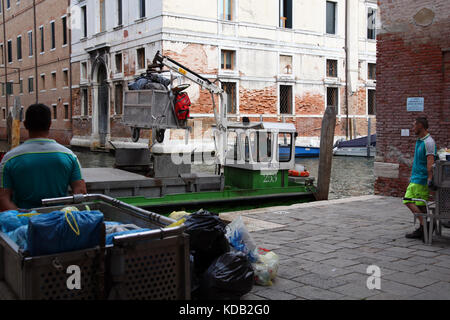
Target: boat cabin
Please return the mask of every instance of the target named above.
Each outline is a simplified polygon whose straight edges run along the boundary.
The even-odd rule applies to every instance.
[[[296,129],[294,124],[265,122],[245,123],[228,123],[227,143],[228,145],[225,164],[225,183],[230,186],[248,189],[283,187],[288,187],[288,171],[295,167],[295,149]],[[283,150],[282,154],[279,150]]]

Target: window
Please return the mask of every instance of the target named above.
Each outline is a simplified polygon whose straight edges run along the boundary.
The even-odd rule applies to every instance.
[[[51,49],[55,49],[56,47],[55,29],[55,23],[54,21],[50,23],[51,29]]]
[[[82,81],[86,81],[88,77],[87,76],[87,62],[82,62],[81,65],[81,79]]]
[[[284,151],[283,154],[279,153],[279,162],[290,162],[292,158],[292,154],[293,134],[291,133],[281,133],[279,134],[278,135],[278,141],[279,145],[284,147],[289,150],[287,150],[287,155]]]
[[[51,76],[52,78],[52,88],[56,88],[57,87],[56,78],[56,72],[52,72]]]
[[[1,44],[0,45],[0,64],[3,65],[4,65],[4,47],[3,43]]]
[[[10,0],[7,0],[6,3],[7,10],[8,9],[10,9]]]
[[[336,78],[338,75],[338,73],[337,69],[338,65],[337,60],[335,60],[327,59],[326,64],[327,72],[326,70],[327,77],[332,77]]]
[[[6,118],[6,108],[2,108],[3,117],[4,121]]]
[[[368,89],[367,96],[368,114],[369,115],[376,115],[376,90]]]
[[[5,83],[2,83],[1,86],[1,95],[4,96],[5,96]]]
[[[116,73],[122,73],[122,54],[120,53],[115,55],[115,63]]]
[[[22,94],[23,94],[23,79],[20,79],[19,82],[19,93]]]
[[[234,0],[220,0],[219,5],[220,15],[220,19],[231,21],[233,20]]]
[[[29,53],[29,57],[32,57],[34,52],[33,45],[33,33],[34,32],[30,31],[28,33]]]
[[[13,82],[10,82],[6,83],[6,93],[7,95],[11,95],[15,94],[13,92]]]
[[[35,78],[31,77],[29,78],[28,79],[28,92],[30,93],[34,92],[34,79]]]
[[[230,114],[236,114],[237,112],[237,96],[236,83],[230,82],[227,83],[223,81],[222,86],[223,89],[227,95],[227,102],[226,100],[227,106],[227,113]]]
[[[370,39],[375,40],[376,38],[376,9],[368,7],[368,14],[367,25],[368,23],[367,30],[367,38]]]
[[[63,85],[64,87],[68,87],[69,85],[68,70],[63,70]]]
[[[63,32],[62,30],[63,36],[63,46],[68,44],[67,27],[67,17],[62,17],[62,28]]]
[[[292,13],[293,9],[292,0],[281,0],[279,1],[280,19],[280,27],[283,28],[292,28]]]
[[[88,89],[82,89],[82,115],[87,116],[88,116]]]
[[[12,63],[13,59],[12,58],[12,41],[10,40],[8,40],[8,49],[7,47],[8,51],[8,63]]]
[[[82,27],[82,33],[84,38],[87,38],[88,25],[87,18],[87,8],[88,7],[85,6],[81,7]]]
[[[221,69],[228,70],[234,70],[235,64],[235,51],[226,50],[222,50],[221,55]]]
[[[115,114],[119,115],[122,114],[123,110],[123,88],[122,84],[116,84],[115,87]]]
[[[292,56],[280,55],[280,74],[288,75],[292,74],[292,60],[293,60]]]
[[[139,18],[144,18],[146,15],[146,5],[145,0],[138,0],[139,2]]]
[[[123,24],[123,11],[122,0],[117,0],[117,10],[118,16],[117,25],[120,26]]]
[[[23,37],[19,36],[17,38],[17,58],[18,60],[22,60],[22,38]]]
[[[292,86],[286,85],[280,85],[280,114],[292,114],[293,112]]]
[[[141,69],[145,69],[145,48],[139,48],[141,49],[137,49],[137,65],[139,70]]]
[[[64,118],[65,120],[69,120],[70,119],[69,114],[69,106],[68,104],[64,104]]]
[[[371,80],[376,80],[376,64],[372,63],[368,63],[368,79]]]
[[[338,106],[338,88],[334,87],[328,87],[327,90],[327,106],[330,107],[335,107],[337,110]]]
[[[41,79],[40,86],[41,91],[44,91],[46,88],[46,80],[45,75],[41,75],[40,78]]]
[[[105,4],[106,0],[99,0],[99,6],[100,6],[99,10],[100,28],[100,32],[102,32],[106,31],[106,11]]]
[[[335,2],[327,1],[326,4],[326,33],[329,34],[336,34],[336,4]]]
[[[53,119],[56,120],[57,120],[57,105],[52,105],[53,113]]]
[[[38,29],[40,29],[41,46],[40,51],[42,54],[45,50],[45,45],[44,30],[44,26],[42,26]]]

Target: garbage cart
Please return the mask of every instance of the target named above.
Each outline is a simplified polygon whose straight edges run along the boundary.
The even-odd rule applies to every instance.
[[[112,245],[102,245],[84,250],[41,256],[28,256],[5,234],[0,232],[0,282],[4,282],[17,299],[93,300],[104,299],[184,300],[190,298],[189,237],[184,232],[184,226],[172,228],[167,227],[175,221],[166,217],[132,206],[103,195],[80,195],[65,198],[42,200],[47,207],[35,209],[38,213],[48,213],[60,210],[67,205],[75,206],[81,211],[86,210],[86,205],[91,210],[100,210],[104,215],[105,221],[116,221],[126,224],[131,224],[152,230],[114,237]],[[80,278],[81,288],[73,288],[69,285],[78,267]]]

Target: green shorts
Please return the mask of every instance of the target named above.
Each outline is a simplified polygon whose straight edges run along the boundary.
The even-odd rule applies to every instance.
[[[421,199],[428,201],[429,197],[429,190],[427,185],[423,185],[412,183],[410,183],[407,189],[404,197],[406,198],[410,198]],[[410,203],[414,203],[418,206],[425,206],[425,203],[421,201],[403,201],[404,204]]]

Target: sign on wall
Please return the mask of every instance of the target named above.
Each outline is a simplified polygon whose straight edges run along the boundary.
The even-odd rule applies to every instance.
[[[414,97],[412,98],[408,98],[407,101],[407,111],[410,112],[423,112],[424,110],[424,98],[422,97]]]

